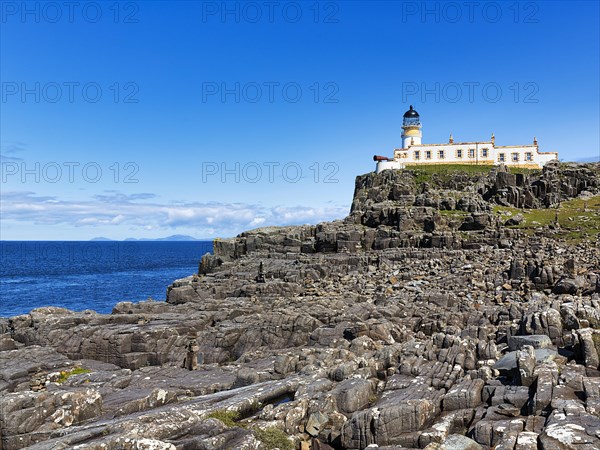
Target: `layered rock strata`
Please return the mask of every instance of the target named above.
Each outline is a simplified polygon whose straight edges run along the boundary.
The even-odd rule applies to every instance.
[[[350,215],[345,220],[311,226],[266,228],[245,232],[235,238],[215,241],[214,254],[202,257],[198,273],[169,285],[166,302],[117,303],[110,315],[48,307],[0,321],[0,449],[285,449],[403,449],[590,450],[600,448],[600,256],[598,236],[589,238],[600,210],[600,166],[590,165],[552,165],[537,174],[510,174],[500,168],[482,176],[459,173],[425,179],[408,170],[358,176]],[[582,202],[584,210],[573,222],[587,229],[567,232],[558,220],[522,228],[527,215],[571,201]]]

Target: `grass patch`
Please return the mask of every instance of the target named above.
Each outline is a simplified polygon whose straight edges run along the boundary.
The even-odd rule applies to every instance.
[[[68,378],[74,375],[89,373],[91,372],[91,370],[82,368],[83,367],[76,367],[72,369],[67,371],[61,371],[57,383],[61,384],[67,381]]]
[[[448,172],[460,172],[476,174],[483,173],[488,173],[495,165],[473,164],[413,164],[411,165],[406,165],[406,169],[410,170],[419,171],[430,174]]]
[[[207,418],[213,418],[221,421],[224,425],[228,427],[232,427],[239,426],[237,422],[240,418],[240,414],[236,411],[217,410],[208,414]]]
[[[256,427],[249,428],[249,424],[245,422],[238,422],[242,419],[240,413],[236,411],[220,410],[215,410],[208,414],[206,418],[212,418],[221,421],[226,427],[230,428],[237,427],[247,429],[251,429],[255,436],[264,446],[265,450],[271,450],[275,449],[284,450],[294,450],[294,444],[283,431],[275,427],[270,427],[263,429]]]
[[[294,450],[294,444],[289,440],[287,435],[281,430],[274,427],[270,427],[265,429],[256,428],[253,430],[255,435],[265,446],[267,450],[272,450],[277,448],[281,450]]]
[[[511,228],[530,230],[540,227],[546,227],[554,224],[557,218],[561,233],[565,239],[577,242],[584,240],[596,239],[600,231],[600,196],[596,196],[587,200],[577,199],[561,202],[559,208],[550,208],[522,210],[516,208],[500,206],[493,206],[493,212],[500,213],[510,212],[513,216],[519,213],[523,215],[524,219],[522,223]]]
[[[414,172],[415,176],[415,181],[420,184],[426,182],[445,181],[449,181],[455,174],[462,173],[472,176],[484,176],[488,174],[495,165],[483,164],[473,164],[418,164],[406,165],[406,169]],[[542,170],[537,168],[531,169],[532,168],[511,167],[507,166],[507,171],[512,174],[535,175],[541,174]]]
[[[464,164],[425,164],[423,165],[407,165],[406,169],[413,171],[415,175],[415,181],[420,184],[425,182],[448,181],[457,173],[465,173],[469,175],[475,175],[479,176],[483,175],[487,175],[494,166],[490,165]]]

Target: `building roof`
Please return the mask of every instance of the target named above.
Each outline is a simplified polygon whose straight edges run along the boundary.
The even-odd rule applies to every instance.
[[[418,112],[415,110],[414,110],[412,105],[410,105],[410,109],[404,113],[404,118],[418,118],[419,116]]]

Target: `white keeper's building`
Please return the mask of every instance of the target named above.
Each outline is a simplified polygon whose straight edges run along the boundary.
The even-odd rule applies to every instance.
[[[531,145],[507,146],[496,146],[493,133],[489,141],[479,142],[465,142],[455,143],[451,134],[448,144],[423,144],[420,117],[412,105],[403,117],[402,134],[402,148],[395,149],[393,159],[374,155],[374,160],[377,161],[376,169],[377,173],[387,169],[401,169],[408,165],[447,164],[474,164],[483,165],[504,164],[508,166],[527,168],[541,168],[549,161],[558,159],[558,152],[540,152],[536,137]]]

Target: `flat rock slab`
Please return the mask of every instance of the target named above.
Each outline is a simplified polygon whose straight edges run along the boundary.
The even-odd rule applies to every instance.
[[[517,369],[517,351],[512,351],[507,353],[493,365],[493,368],[502,371],[511,371]],[[534,354],[535,352],[536,361],[538,364],[546,361],[552,361],[558,354],[556,350],[545,348],[535,349]]]
[[[512,336],[508,339],[509,348],[511,351],[518,350],[522,349],[524,346],[529,345],[533,347],[534,349],[551,348],[553,344],[548,335],[534,335]]]

